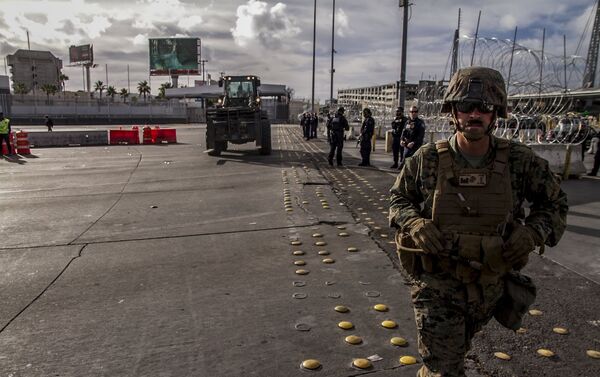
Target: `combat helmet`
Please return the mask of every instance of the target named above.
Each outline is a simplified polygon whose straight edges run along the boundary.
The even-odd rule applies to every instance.
[[[344,107],[339,107],[337,111],[338,114],[343,114],[345,111]]]
[[[457,102],[483,102],[495,106],[497,116],[507,118],[507,98],[504,79],[499,71],[485,67],[469,67],[458,70],[452,77],[444,95],[441,111],[446,113],[452,111],[452,103]]]

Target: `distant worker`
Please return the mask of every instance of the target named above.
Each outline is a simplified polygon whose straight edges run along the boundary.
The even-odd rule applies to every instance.
[[[411,293],[418,333],[418,351],[424,363],[416,375],[422,377],[465,377],[465,356],[470,349],[473,337],[494,317],[501,325],[515,331],[520,328],[522,319],[535,298],[535,284],[519,271],[528,263],[529,255],[536,247],[555,246],[565,231],[568,208],[567,198],[547,161],[536,155],[531,148],[516,141],[494,137],[493,132],[497,117],[507,118],[507,101],[505,83],[499,71],[483,67],[470,67],[459,70],[452,76],[443,99],[442,112],[450,112],[455,122],[456,132],[447,140],[426,144],[406,161],[391,190],[389,221],[392,227],[397,228],[396,239],[401,266],[410,275]]]
[[[407,122],[407,119],[404,115],[404,110],[401,106],[396,109],[396,116],[391,125],[392,129],[391,131],[392,141],[393,164],[391,168],[399,168],[399,159],[401,164],[404,160],[403,154],[404,149],[401,145],[401,136]]]
[[[45,115],[45,123],[48,132],[52,132],[53,131],[53,127],[54,125],[52,119],[47,115]]]
[[[404,148],[403,163],[407,157],[411,156],[420,148],[423,143],[425,130],[425,126],[423,120],[418,117],[418,109],[416,106],[412,106],[409,111],[409,118],[405,127],[402,133],[400,145]]]
[[[360,152],[362,160],[358,165],[361,166],[370,166],[371,140],[374,134],[375,127],[375,123],[370,109],[366,107],[363,111],[363,117],[364,119],[361,127],[359,139],[360,148]]]
[[[310,138],[317,138],[318,123],[319,123],[318,115],[317,114],[313,112],[312,115],[310,126]]]
[[[12,155],[13,153],[12,147],[10,143],[10,136],[11,130],[10,119],[4,117],[3,112],[0,112],[0,157],[4,156],[3,155],[2,150],[2,142],[6,142],[8,155]]]
[[[342,166],[342,152],[344,141],[344,132],[349,130],[349,125],[347,120],[344,115],[345,109],[340,107],[331,121],[327,131],[328,135],[328,140],[330,144],[330,150],[328,158],[329,165],[333,166],[333,159],[335,155],[338,166]]]

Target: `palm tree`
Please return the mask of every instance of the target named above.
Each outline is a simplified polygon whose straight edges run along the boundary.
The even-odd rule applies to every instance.
[[[47,97],[47,101],[49,102],[49,97],[52,93],[53,96],[58,90],[57,86],[53,84],[50,84],[46,83],[41,86],[41,90],[46,93]]]
[[[103,82],[99,80],[100,81],[95,82],[94,87],[94,92],[99,91],[100,95],[100,98],[102,98],[102,93],[106,88],[106,87],[103,83]]]
[[[106,88],[107,93],[108,94],[106,95],[111,97],[111,102],[114,101],[114,97],[117,93],[116,88],[115,90],[114,86],[108,86],[107,90]]]
[[[142,80],[144,81],[139,82],[137,86],[138,91],[141,96],[142,94],[144,98],[144,102],[146,100],[146,96],[147,94],[149,95],[151,91],[151,89],[146,80]]]
[[[63,93],[66,91],[66,81],[70,80],[68,79],[70,78],[66,75],[60,72],[59,79]]]
[[[15,83],[13,87],[13,90],[15,94],[20,94],[21,96],[21,100],[23,100],[24,93],[25,94],[29,93],[28,92],[27,88],[24,83]]]
[[[165,93],[166,89],[171,88],[172,88],[172,84],[170,82],[166,82],[166,83],[161,84],[158,91],[159,91],[159,93],[158,97],[164,99],[165,97]]]
[[[128,89],[122,88],[119,94],[122,99],[125,104],[126,99],[129,95]]]

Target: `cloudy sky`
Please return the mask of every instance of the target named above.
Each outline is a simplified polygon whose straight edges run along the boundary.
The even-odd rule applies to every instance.
[[[131,88],[148,77],[148,38],[185,36],[202,38],[202,58],[208,60],[205,71],[216,78],[221,71],[228,74],[251,73],[259,75],[265,83],[285,84],[295,90],[295,96],[310,98],[312,70],[313,0],[52,0],[0,0],[0,53],[3,57],[27,46],[26,29],[30,32],[31,49],[49,50],[63,60],[64,72],[71,78],[67,83],[67,90],[82,89],[82,69],[68,66],[68,46],[92,43],[98,67],[92,70],[92,81],[105,80],[105,64],[108,64],[109,84],[118,88],[127,87],[127,64],[130,68]],[[589,41],[589,30],[584,35],[584,28],[597,0],[412,0],[408,29],[407,78],[410,83],[421,79],[447,77],[447,64],[453,32],[457,25],[458,8],[462,9],[461,35],[474,36],[478,12],[482,10],[479,36],[512,39],[515,27],[518,26],[517,42],[533,49],[541,49],[542,29],[546,28],[546,52],[563,55],[563,33],[567,38],[567,54],[586,55]],[[398,0],[336,0],[335,72],[334,89],[387,83],[399,80],[402,15]],[[317,0],[316,97],[322,100],[329,98],[332,0]],[[151,77],[153,91],[169,77]],[[179,78],[180,85],[187,85],[188,77]],[[189,77],[191,86],[197,77]]]

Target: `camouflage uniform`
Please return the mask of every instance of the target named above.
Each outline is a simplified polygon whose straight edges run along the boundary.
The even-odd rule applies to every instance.
[[[476,303],[469,300],[466,285],[450,272],[437,270],[432,272],[408,270],[413,279],[411,291],[418,331],[418,348],[424,364],[417,376],[464,376],[464,357],[470,346],[471,338],[494,316],[494,310],[504,291],[504,281],[500,279],[483,283],[478,286],[480,298]],[[567,201],[566,195],[560,188],[559,182],[549,169],[547,161],[535,155],[529,147],[511,140],[508,145],[508,171],[512,193],[513,216],[518,220],[522,220],[539,234],[545,244],[551,246],[556,245],[563,233],[566,225]],[[390,225],[399,229],[397,241],[400,233],[408,230],[411,221],[417,218],[431,219],[437,182],[439,154],[435,144],[426,144],[418,150],[413,157],[408,158],[391,191]],[[473,166],[458,152],[455,135],[448,141],[455,168],[481,168],[493,164],[500,139],[491,136],[491,149],[481,161],[481,166]],[[526,218],[523,206],[525,200],[531,203],[529,214]],[[431,257],[437,264],[443,257]]]

